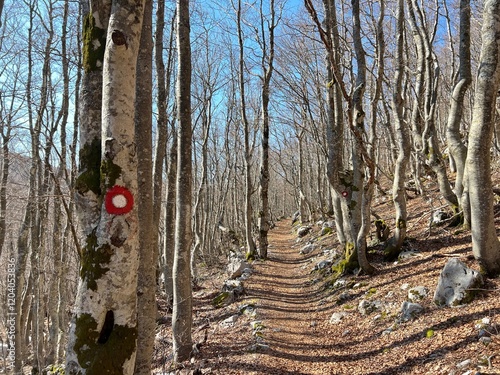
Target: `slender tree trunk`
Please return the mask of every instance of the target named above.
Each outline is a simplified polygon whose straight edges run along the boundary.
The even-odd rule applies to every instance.
[[[251,173],[252,153],[250,143],[250,125],[247,117],[245,89],[245,79],[244,75],[245,71],[243,34],[241,25],[242,21],[242,1],[238,0],[237,17],[237,23],[239,47],[239,62],[238,77],[240,92],[240,106],[242,121],[244,129],[244,179],[245,183],[244,192],[245,192],[244,197],[245,201],[244,206],[245,237],[246,241],[246,255],[247,259],[254,259],[256,256],[256,248],[252,233],[252,207],[251,198],[253,191]]]
[[[181,362],[189,359],[192,349],[192,298],[190,256],[192,241],[191,213],[192,207],[192,133],[191,110],[191,58],[189,0],[177,0],[177,34],[178,66],[177,87],[176,85],[179,130],[178,135],[178,155],[176,189],[175,254],[173,271],[174,301],[172,319],[174,362]]]
[[[0,129],[2,141],[2,167],[0,185],[0,255],[1,255],[5,244],[6,230],[7,202],[7,184],[9,179],[10,167],[10,144],[12,128],[12,123],[11,125],[12,118],[11,114],[13,109],[14,101],[11,97],[11,106],[8,114],[4,120],[0,121]]]
[[[165,235],[163,251],[164,263],[163,271],[164,281],[164,288],[168,304],[172,307],[173,295],[173,268],[175,249],[175,227],[176,205],[176,190],[177,168],[177,136],[176,131],[172,131],[173,139],[171,148],[169,153],[168,164],[167,186],[165,210]]]
[[[498,44],[500,36],[500,0],[486,0],[484,4],[482,35],[482,44],[473,111],[473,119],[470,129],[468,144],[468,152],[466,161],[467,169],[466,176],[469,192],[471,212],[471,226],[473,254],[480,264],[482,269],[487,275],[492,277],[500,274],[500,245],[497,235],[494,221],[493,198],[491,174],[490,148],[495,118],[495,109],[496,99],[500,85],[500,50]]]
[[[353,39],[357,65],[357,71],[356,86],[353,96],[353,111],[355,143],[355,155],[354,160],[358,160],[359,166],[353,165],[355,176],[359,174],[359,181],[355,186],[363,187],[358,192],[353,191],[353,202],[356,193],[360,193],[357,199],[356,204],[359,208],[353,206],[353,210],[359,210],[359,218],[355,218],[353,214],[354,234],[356,240],[356,245],[358,261],[361,268],[366,274],[373,274],[376,270],[369,262],[367,258],[367,249],[366,238],[369,233],[371,225],[371,211],[370,207],[374,189],[375,167],[373,160],[374,154],[369,155],[366,149],[362,135],[364,131],[364,115],[363,102],[366,83],[366,65],[365,52],[362,43],[360,17],[359,0],[352,0],[353,24]],[[379,62],[383,64],[383,54],[378,56]],[[369,176],[365,177],[363,172],[365,167]],[[371,141],[373,142],[375,138],[375,134],[371,134]],[[383,6],[381,12],[383,18]],[[373,112],[371,116],[377,116]],[[372,133],[375,129],[372,126]]]
[[[164,290],[167,296],[167,300],[170,307],[172,302],[173,294],[172,272],[175,243],[175,189],[177,154],[175,129],[173,128],[172,145],[168,160],[167,155],[168,127],[169,123],[167,111],[168,106],[174,56],[175,28],[175,15],[171,21],[168,47],[169,51],[166,68],[163,59],[163,41],[165,10],[165,3],[161,0],[158,4],[155,37],[155,63],[157,76],[158,92],[157,102],[158,108],[158,132],[156,144],[156,153],[153,166],[154,174],[154,210],[153,219],[155,228],[159,228],[160,218],[162,212],[163,178],[164,164],[167,176],[164,234],[162,253],[161,266],[164,282]],[[160,244],[159,238],[156,247]]]
[[[29,189],[26,209],[17,242],[16,282],[15,283],[15,307],[16,311],[15,322],[16,330],[14,343],[10,343],[11,347],[15,345],[15,373],[21,373],[24,364],[26,364],[29,356],[27,352],[28,316],[31,309],[31,298],[33,291],[32,273],[27,271],[28,260],[31,256],[33,249],[37,248],[38,240],[37,231],[37,201],[39,148],[40,130],[37,126],[41,123],[33,119],[32,83],[33,71],[33,50],[32,39],[33,35],[34,5],[30,2],[30,20],[28,32],[29,37],[28,44],[28,73],[26,89],[26,93],[28,109],[28,121],[31,139],[31,162],[29,174]]]
[[[404,122],[403,111],[403,89],[402,84],[404,72],[404,19],[405,15],[404,8],[404,0],[398,0],[397,23],[397,48],[395,62],[396,69],[394,80],[393,102],[394,130],[398,154],[395,167],[392,192],[396,215],[396,225],[393,236],[388,242],[384,252],[386,259],[395,259],[401,251],[402,244],[406,237],[407,219],[405,182],[406,176],[406,170],[410,154],[410,140],[407,127]]]
[[[196,257],[204,245],[203,240],[203,234],[205,227],[202,219],[206,211],[204,206],[207,199],[207,187],[208,183],[207,179],[208,169],[208,145],[211,123],[210,113],[211,107],[212,93],[206,95],[207,91],[211,91],[211,88],[207,87],[203,89],[205,97],[203,99],[201,119],[203,131],[203,136],[201,150],[201,179],[199,187],[196,194],[196,198],[194,206],[194,219],[193,228],[195,238],[195,242],[191,256],[190,264],[193,282],[196,284],[198,278],[196,266]],[[210,75],[204,78],[210,80]]]
[[[262,46],[262,67],[263,71],[262,84],[262,128],[261,151],[261,160],[259,185],[260,207],[258,220],[259,234],[259,256],[262,260],[267,258],[268,244],[268,233],[270,226],[269,197],[269,129],[270,117],[269,112],[270,90],[270,84],[274,68],[274,33],[276,26],[274,0],[270,0],[270,19],[267,23],[268,27],[268,37],[266,43],[266,38],[264,13],[261,0],[261,32],[263,41]]]
[[[455,84],[450,102],[450,110],[448,116],[446,134],[450,154],[455,163],[456,173],[454,192],[460,202],[463,190],[463,178],[465,167],[465,161],[467,154],[467,149],[460,135],[460,127],[463,114],[464,100],[465,94],[469,87],[472,81],[470,50],[470,19],[471,15],[470,4],[470,0],[460,0],[460,23],[459,66],[458,78]]]
[[[141,350],[137,352],[134,375],[150,375],[154,348],[157,309],[156,302],[156,271],[158,255],[158,228],[154,223],[152,153],[152,97],[153,93],[152,80],[152,13],[153,9],[152,0],[145,0],[144,14],[137,67],[135,114],[135,135],[137,147],[138,169],[138,197],[137,201],[139,225],[139,259],[137,297],[137,327],[138,331],[137,346]]]

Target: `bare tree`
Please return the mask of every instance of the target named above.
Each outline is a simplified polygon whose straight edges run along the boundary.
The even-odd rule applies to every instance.
[[[274,34],[277,24],[277,20],[274,0],[270,0],[270,19],[266,22],[263,12],[263,1],[261,0],[260,5],[261,23],[260,23],[262,58],[261,57],[262,75],[261,79],[262,81],[262,122],[261,155],[260,173],[259,186],[260,206],[258,218],[259,236],[259,257],[263,259],[267,259],[268,241],[268,233],[270,226],[269,197],[269,129],[270,117],[269,113],[270,85],[274,67],[275,41]],[[268,35],[266,38],[266,24],[268,31]]]
[[[460,3],[459,58],[459,68],[458,73],[450,102],[450,110],[448,115],[447,130],[446,134],[450,153],[454,161],[456,168],[456,174],[454,191],[459,201],[461,200],[463,189],[463,176],[465,168],[465,161],[467,153],[467,149],[461,137],[460,131],[462,120],[465,95],[472,81],[470,49],[470,19],[471,15],[470,0],[461,0]]]
[[[192,296],[190,258],[192,240],[191,213],[192,207],[192,131],[191,108],[191,61],[189,0],[177,0],[177,33],[178,71],[176,88],[177,106],[177,120],[179,125],[178,136],[178,150],[176,192],[175,248],[175,252],[173,268],[173,308],[172,321],[174,362],[181,362],[189,359],[192,349]]]
[[[158,255],[158,227],[154,223],[153,184],[152,115],[153,111],[152,58],[153,49],[152,30],[152,17],[153,7],[152,0],[146,0],[145,5],[140,44],[137,63],[136,95],[135,110],[135,136],[137,148],[138,168],[138,197],[137,201],[139,226],[139,257],[137,299],[137,326],[138,332],[137,347],[141,349],[137,352],[134,374],[139,375],[149,375],[151,371],[155,334],[157,308],[156,303],[156,270]]]
[[[489,276],[497,276],[500,272],[500,244],[496,232],[493,207],[493,197],[491,175],[491,162],[490,149],[495,118],[495,107],[496,99],[500,85],[500,51],[498,43],[500,36],[500,0],[487,0],[484,4],[481,54],[476,86],[473,113],[473,120],[470,128],[465,178],[467,182],[471,211],[471,226],[473,254],[480,264],[483,271]]]
[[[256,248],[252,233],[252,206],[251,197],[253,193],[251,169],[252,163],[252,158],[250,126],[247,114],[247,105],[246,101],[245,80],[244,39],[242,27],[242,1],[238,0],[236,11],[237,20],[237,29],[239,50],[238,71],[238,80],[240,92],[240,102],[241,120],[243,125],[244,137],[244,151],[245,201],[244,210],[246,249],[246,257],[253,260],[256,256]]]
[[[385,257],[389,259],[396,257],[400,253],[403,242],[406,236],[407,220],[405,178],[406,180],[406,170],[411,151],[410,140],[407,127],[404,120],[403,102],[403,89],[402,85],[404,73],[404,37],[405,33],[404,22],[405,17],[404,6],[404,0],[398,0],[397,19],[397,47],[395,59],[395,82],[392,102],[394,121],[394,130],[397,148],[397,156],[394,174],[393,185],[393,201],[395,206],[396,216],[396,225],[393,237],[388,242],[384,251]]]

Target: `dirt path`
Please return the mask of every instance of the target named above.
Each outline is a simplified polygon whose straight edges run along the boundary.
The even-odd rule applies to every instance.
[[[311,284],[311,277],[310,273],[312,266],[307,256],[299,253],[300,246],[296,244],[296,236],[292,231],[289,221],[279,222],[277,227],[270,234],[269,259],[262,263],[256,262],[254,266],[254,273],[247,283],[248,298],[257,300],[258,318],[262,321],[265,328],[263,332],[263,342],[269,346],[268,350],[263,352],[259,359],[261,370],[271,374],[307,374],[312,373],[311,364],[327,360],[318,351],[326,347],[318,344],[318,323],[315,319],[319,308],[321,307],[319,295]]]
[[[270,248],[268,261],[254,263],[254,273],[247,283],[248,298],[257,300],[258,317],[265,327],[262,339],[270,347],[258,355],[259,373],[276,374],[331,374],[336,373],[333,368],[335,359],[335,351],[333,347],[325,343],[325,333],[322,327],[325,314],[324,295],[318,291],[316,286],[311,284],[313,263],[309,260],[316,254],[308,256],[299,253],[302,245],[296,243],[296,236],[293,232],[289,221],[282,221],[269,235]]]

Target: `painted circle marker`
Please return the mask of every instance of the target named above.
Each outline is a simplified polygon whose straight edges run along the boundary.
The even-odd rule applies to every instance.
[[[122,186],[116,185],[106,192],[105,201],[105,205],[106,211],[110,214],[118,215],[122,215],[127,213],[131,211],[133,207],[134,201],[132,193],[126,188]]]

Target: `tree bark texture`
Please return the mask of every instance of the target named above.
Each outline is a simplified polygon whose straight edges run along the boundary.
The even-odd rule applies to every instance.
[[[268,249],[268,232],[270,227],[269,194],[269,132],[270,116],[269,112],[270,90],[270,85],[274,67],[274,33],[276,26],[275,15],[274,0],[270,0],[270,20],[266,22],[264,19],[264,11],[261,6],[261,31],[263,40],[262,45],[262,66],[263,72],[261,96],[262,94],[262,127],[261,150],[261,159],[259,185],[260,207],[258,219],[259,235],[259,257],[266,260]],[[268,37],[266,42],[265,24],[268,23]]]
[[[176,89],[179,127],[178,134],[178,156],[176,190],[175,254],[173,271],[174,301],[172,319],[174,362],[181,362],[190,358],[192,347],[192,297],[190,259],[192,240],[192,214],[191,210],[192,204],[192,133],[191,110],[191,58],[189,0],[177,0],[177,38],[178,60],[178,72]]]
[[[144,13],[138,59],[137,62],[135,130],[138,162],[138,197],[137,201],[139,226],[139,259],[137,297],[137,326],[138,330],[137,347],[141,349],[137,351],[134,375],[150,375],[154,348],[157,309],[156,302],[156,274],[158,254],[158,228],[153,217],[155,208],[153,204],[153,172],[152,127],[153,123],[152,116],[153,111],[152,58],[153,47],[152,40],[152,15],[153,9],[152,0],[145,0]]]
[[[404,0],[398,0],[397,23],[397,41],[395,81],[393,96],[394,131],[396,140],[397,150],[397,156],[394,174],[392,193],[396,216],[396,225],[393,236],[388,242],[384,252],[386,258],[391,259],[396,258],[401,251],[401,248],[406,236],[407,220],[406,197],[405,181],[406,177],[406,170],[411,150],[409,133],[406,125],[404,121],[403,108],[404,104],[403,97],[403,89],[402,85],[404,73],[404,11]]]
[[[495,116],[495,109],[496,99],[500,83],[500,51],[498,43],[500,36],[500,0],[487,0],[484,4],[481,53],[478,71],[472,122],[468,142],[468,153],[466,161],[467,177],[471,211],[471,226],[473,254],[480,264],[483,271],[489,276],[495,276],[500,274],[500,244],[496,232],[494,218],[490,152]]]
[[[461,200],[463,189],[463,178],[467,153],[467,149],[462,139],[460,132],[462,118],[463,114],[464,98],[467,91],[472,82],[470,48],[470,21],[471,15],[470,4],[470,0],[460,0],[460,28],[459,33],[460,37],[459,50],[459,68],[457,80],[453,89],[447,123],[446,135],[450,154],[455,163],[456,174],[454,191],[459,201]]]
[[[134,124],[135,106],[136,70],[144,7],[144,1],[115,0],[111,5],[104,48],[104,30],[102,24],[96,19],[97,9],[88,17],[85,31],[89,33],[98,32],[100,37],[92,41],[99,41],[86,47],[100,49],[97,57],[92,51],[85,51],[89,71],[99,71],[99,59],[103,56],[102,107],[101,143],[83,151],[90,153],[89,158],[100,167],[100,177],[92,175],[85,179],[80,178],[79,194],[84,195],[93,188],[92,193],[102,201],[97,225],[93,217],[96,210],[94,204],[83,207],[92,219],[85,222],[94,228],[87,234],[86,245],[82,252],[80,280],[73,323],[71,327],[66,371],[70,374],[133,374],[137,347],[137,274],[139,253],[137,203],[137,155]],[[93,134],[92,144],[96,143],[97,133]],[[110,3],[99,4],[107,9]]]

